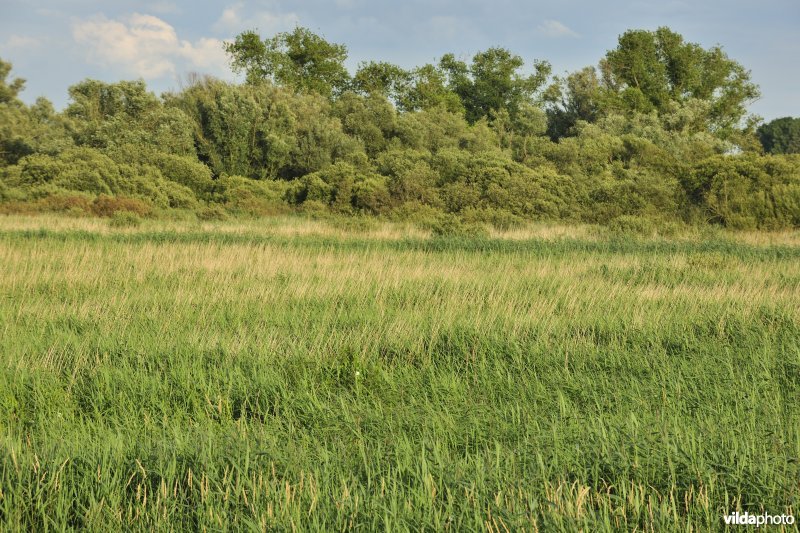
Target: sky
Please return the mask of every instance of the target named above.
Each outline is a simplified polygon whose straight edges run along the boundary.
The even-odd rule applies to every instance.
[[[548,59],[557,75],[598,63],[608,49],[615,48],[618,36],[628,29],[654,29],[664,25],[705,47],[721,45],[728,55],[752,71],[752,79],[761,87],[762,96],[749,109],[767,120],[785,116],[800,116],[800,2],[796,0],[664,0],[550,1],[530,0],[325,0],[196,1],[0,0],[0,58],[13,63],[12,76],[28,80],[22,99],[31,102],[44,95],[60,109],[68,103],[67,87],[89,77],[110,82],[126,79],[144,79],[155,93],[177,89],[189,73],[209,74],[226,79],[237,79],[229,70],[222,44],[244,30],[256,29],[265,37],[303,25],[330,41],[345,44],[349,49],[348,67],[352,73],[361,60],[384,60],[409,68],[435,61],[448,51],[467,61],[477,52],[493,46],[503,46],[522,56],[530,67],[534,59]]]

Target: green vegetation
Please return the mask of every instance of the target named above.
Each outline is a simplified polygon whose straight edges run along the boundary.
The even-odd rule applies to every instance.
[[[548,61],[528,61],[505,48],[490,48],[465,61],[445,53],[438,61],[408,70],[382,61],[363,62],[352,76],[344,66],[348,49],[302,28],[265,38],[248,30],[226,46],[233,70],[245,74],[241,85],[195,75],[181,91],[156,96],[137,80],[114,83],[86,80],[69,88],[70,105],[59,113],[44,99],[28,107],[17,98],[25,82],[11,77],[11,65],[0,61],[0,213],[55,211],[106,216],[129,205],[139,217],[170,218],[183,211],[199,218],[260,217],[291,212],[366,216],[417,224],[445,233],[468,234],[512,227],[534,221],[563,221],[669,233],[687,226],[717,225],[739,229],[784,229],[800,227],[800,155],[796,155],[796,123],[786,118],[763,126],[746,108],[759,94],[746,69],[717,47],[706,49],[663,27],[655,31],[631,30],[594,66],[556,78]],[[118,202],[112,211],[97,208],[97,203]]]
[[[765,150],[770,153],[781,154],[800,154],[800,118],[783,117],[772,121],[759,127],[757,132],[760,140]]]
[[[363,62],[352,75],[345,67],[347,48],[300,28],[268,38],[246,31],[225,47],[242,84],[195,75],[181,91],[155,96],[142,81],[83,81],[69,88],[70,104],[60,112],[44,99],[27,106],[18,97],[25,84],[0,63],[0,531],[291,530],[689,531],[721,529],[722,516],[734,511],[797,513],[800,500],[800,159],[795,118],[763,124],[746,107],[759,93],[745,68],[716,47],[705,49],[666,29],[626,32],[597,65],[555,78],[547,61],[529,61],[504,48],[489,48],[466,61],[449,54],[410,71],[382,61]]]
[[[539,226],[483,238],[431,237],[417,229],[373,222],[359,226],[274,218],[256,222],[165,222],[148,220],[0,217],[0,392],[0,529],[42,531],[81,528],[98,531],[315,529],[558,530],[704,530],[721,528],[723,514],[737,510],[797,513],[800,489],[800,236],[793,234],[696,234],[670,240],[640,239],[595,228]]]

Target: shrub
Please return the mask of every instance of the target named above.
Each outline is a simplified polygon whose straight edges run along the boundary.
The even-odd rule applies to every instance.
[[[162,190],[168,199],[168,205],[170,208],[185,209],[195,209],[198,207],[199,203],[194,193],[187,187],[171,181],[165,181],[162,186]]]
[[[614,233],[622,235],[653,235],[656,231],[656,226],[653,220],[644,217],[633,215],[622,215],[615,218],[608,223],[609,229]]]
[[[430,228],[445,214],[441,210],[435,207],[417,202],[407,202],[391,210],[390,217],[394,220],[405,222],[411,222],[421,227]]]
[[[206,166],[193,157],[161,152],[151,147],[136,145],[124,145],[109,152],[110,156],[119,163],[132,165],[137,167],[146,166],[154,167],[167,182],[181,185],[187,188],[198,197],[207,201],[214,188],[211,170]]]
[[[218,221],[227,220],[229,217],[228,212],[221,206],[212,204],[197,211],[196,215],[199,220],[208,221]]]
[[[388,208],[391,203],[391,198],[386,185],[386,178],[379,176],[367,178],[355,184],[352,191],[352,206],[356,209],[360,211],[372,214],[378,214],[383,212]]]
[[[285,199],[290,186],[289,182],[273,180],[255,180],[238,176],[230,176],[218,180],[220,189],[225,191],[217,196],[220,201],[224,202],[227,208],[232,211],[252,216],[269,216],[288,212],[289,208]]]
[[[142,200],[136,198],[118,197],[112,197],[105,195],[100,195],[94,202],[91,209],[97,216],[106,217],[110,217],[119,212],[129,212],[144,218],[152,213],[152,207]]]
[[[327,205],[319,201],[315,200],[310,200],[303,203],[300,207],[300,211],[315,218],[329,215],[330,211]]]
[[[273,201],[261,198],[246,198],[239,201],[231,208],[234,212],[253,217],[265,217],[286,214],[290,212],[290,208],[286,203]]]
[[[92,199],[90,195],[75,193],[65,193],[46,197],[37,201],[38,207],[44,211],[66,213],[72,215],[86,215],[92,213]]]
[[[291,184],[286,193],[288,202],[295,204],[301,204],[312,201],[321,203],[327,205],[331,201],[332,189],[317,173],[307,175]]]
[[[107,156],[94,149],[86,148],[74,148],[56,156],[38,155],[23,159],[20,163],[23,179],[30,185],[48,183],[66,190],[88,192],[96,194],[116,194],[122,185],[122,178],[117,164]]]
[[[70,149],[56,156],[37,154],[23,158],[18,165],[5,170],[3,181],[8,185],[26,192],[29,198],[40,198],[56,194],[61,194],[67,191],[119,197],[138,198],[151,205],[163,208],[171,207],[192,208],[197,204],[194,194],[189,188],[164,179],[159,169],[151,165],[134,163],[118,163],[97,150],[83,147]]]
[[[376,219],[370,217],[360,216],[346,216],[334,215],[329,218],[329,221],[333,227],[347,231],[362,232],[373,230],[378,227],[378,223]]]
[[[685,177],[682,183],[690,198],[702,206],[710,220],[735,229],[776,229],[800,225],[800,159],[795,156],[774,156],[756,157],[752,155],[716,156],[697,164],[691,174]]]
[[[309,174],[292,183],[286,190],[285,197],[291,204],[304,204],[310,202],[317,202],[327,206],[331,211],[344,214],[356,212],[376,214],[387,210],[392,201],[388,190],[385,177],[356,167],[350,163],[340,161],[320,171]]]
[[[465,222],[453,214],[447,213],[443,213],[433,224],[422,226],[431,231],[435,236],[446,237],[486,237],[488,234],[484,225],[477,223],[473,223]]]
[[[462,218],[466,223],[479,224],[489,224],[499,230],[506,230],[522,226],[524,219],[504,209],[494,208],[476,208],[470,207],[463,211]]]
[[[111,217],[109,221],[110,228],[131,228],[141,226],[142,218],[135,213],[128,211],[116,211]]]

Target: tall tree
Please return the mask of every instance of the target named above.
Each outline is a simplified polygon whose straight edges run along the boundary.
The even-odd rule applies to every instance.
[[[315,92],[327,97],[339,94],[348,88],[350,77],[344,65],[347,55],[346,46],[329,42],[305,28],[298,27],[290,32],[283,32],[264,40],[254,31],[247,31],[238,35],[233,42],[225,45],[225,49],[231,60],[232,69],[236,72],[245,72],[248,82],[269,80],[301,92]]]
[[[468,121],[473,123],[503,109],[507,110],[513,119],[523,105],[531,103],[539,89],[543,86],[551,72],[549,63],[535,60],[533,74],[525,75],[520,72],[524,65],[524,59],[503,48],[494,47],[476,54],[469,65],[455,58],[453,54],[444,55],[440,61],[440,67],[448,76],[449,87],[462,99]]]
[[[48,153],[56,153],[71,143],[66,132],[62,118],[58,116],[50,102],[44,98],[38,98],[33,105],[27,106],[17,97],[24,88],[25,80],[18,78],[8,80],[13,65],[0,59],[0,166],[14,164],[23,157],[37,152]]]
[[[0,57],[0,105],[22,105],[18,99],[18,95],[24,88],[25,84],[25,80],[21,78],[16,78],[10,81],[8,78],[12,69],[12,64],[4,61]]]
[[[160,151],[183,155],[195,155],[190,118],[178,109],[164,107],[160,99],[150,92],[143,81],[123,81],[115,83],[108,83],[96,80],[85,80],[68,88],[71,102],[65,111],[76,143],[97,148],[109,148],[126,144],[148,145]]]
[[[365,95],[378,94],[386,97],[398,103],[403,92],[407,90],[411,80],[411,73],[392,63],[371,61],[360,63],[353,79],[353,87],[356,91]]]
[[[439,66],[427,64],[413,70],[410,75],[410,80],[407,86],[400,92],[398,104],[402,110],[407,111],[425,110],[436,108],[443,108],[447,111],[460,114],[464,112],[464,107],[458,95],[448,87],[446,74]]]
[[[672,102],[684,102],[691,99],[707,100],[711,105],[708,115],[707,124],[709,130],[722,135],[728,134],[739,125],[746,113],[746,105],[759,96],[759,89],[750,81],[750,73],[738,63],[729,58],[718,45],[707,50],[697,44],[685,42],[683,37],[663,26],[655,31],[631,30],[620,36],[617,48],[608,52],[601,63],[604,86],[613,98],[606,103],[620,111],[648,112],[654,110],[662,112],[668,108]]]
[[[548,133],[554,141],[569,134],[579,120],[593,122],[598,118],[601,104],[600,82],[595,67],[587,67],[578,71],[571,73],[564,79],[556,78],[555,82],[547,89],[545,97],[549,104],[547,109],[548,119]]]
[[[766,152],[776,154],[800,154],[800,118],[784,117],[772,121],[759,127],[757,133],[763,147]]]

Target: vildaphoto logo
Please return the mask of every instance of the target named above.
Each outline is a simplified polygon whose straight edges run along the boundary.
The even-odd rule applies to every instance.
[[[737,511],[729,514],[723,517],[725,525],[741,525],[758,527],[772,525],[795,525],[795,519],[793,515],[770,515],[766,513],[760,514],[752,514],[748,512],[741,513]]]

